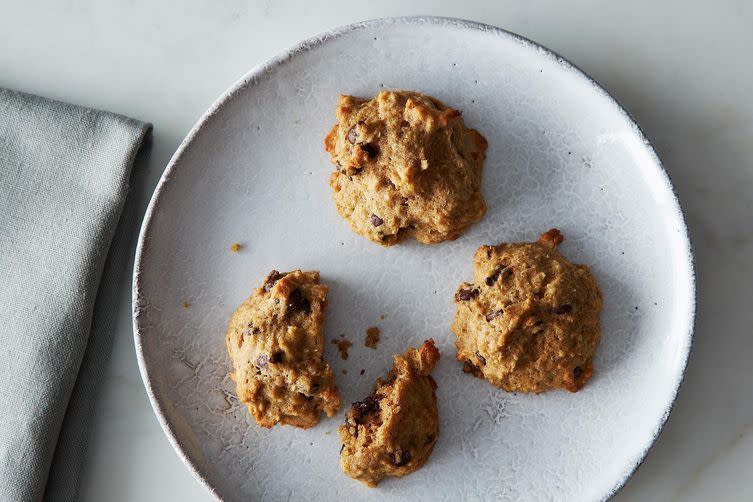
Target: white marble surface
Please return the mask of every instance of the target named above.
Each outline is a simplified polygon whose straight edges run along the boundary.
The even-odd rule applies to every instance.
[[[699,304],[696,336],[685,382],[665,430],[641,467],[615,501],[664,500],[753,500],[753,311],[749,287],[753,278],[753,104],[748,92],[753,88],[753,5],[745,1],[612,2],[418,1],[385,0],[367,5],[349,1],[323,2],[214,2],[207,0],[160,2],[143,0],[34,2],[12,0],[4,1],[0,21],[0,85],[118,112],[154,123],[155,131],[151,153],[137,165],[146,179],[134,192],[144,206],[152,188],[177,145],[200,115],[220,93],[248,69],[302,39],[331,27],[367,18],[396,15],[429,14],[463,17],[501,26],[543,43],[575,63],[609,89],[634,116],[654,143],[674,181],[691,228],[698,268]],[[193,479],[172,450],[151,411],[135,362],[130,315],[130,282],[124,280],[112,361],[105,377],[82,485],[82,500],[211,500],[207,492]]]

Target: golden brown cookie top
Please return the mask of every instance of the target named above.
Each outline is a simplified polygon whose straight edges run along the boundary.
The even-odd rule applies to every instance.
[[[349,476],[373,487],[385,476],[401,477],[418,469],[426,462],[439,435],[439,422],[435,394],[436,384],[430,374],[439,359],[439,353],[432,340],[428,340],[418,349],[410,348],[402,355],[394,355],[394,366],[385,379],[378,379],[373,392],[362,401],[354,403],[346,415],[345,423],[338,431],[343,444],[340,454],[340,464],[343,471]]]
[[[271,427],[277,423],[288,424],[306,428],[318,423],[320,410],[332,417],[340,408],[340,399],[332,370],[325,360],[322,327],[327,299],[328,286],[319,283],[319,273],[296,270],[285,273],[272,271],[261,286],[237,309],[230,320],[226,334],[226,346],[233,365],[231,376],[236,383],[238,398],[247,405],[250,412],[261,426]]]
[[[537,242],[481,246],[474,256],[474,282],[461,284],[454,297],[457,308],[453,329],[457,337],[457,358],[464,362],[464,371],[484,378],[507,391],[540,392],[556,388],[564,388],[574,392],[583,386],[592,374],[592,357],[600,339],[599,316],[602,300],[594,279],[587,266],[573,264],[562,257],[557,248],[564,238],[556,228],[543,234]]]
[[[466,128],[460,111],[448,107],[435,98],[415,92],[403,91],[383,91],[371,100],[341,95],[336,111],[337,123],[325,139],[325,147],[336,167],[330,178],[338,211],[347,220],[354,231],[382,245],[389,246],[410,235],[425,243],[433,243],[456,238],[471,224],[483,216],[487,207],[480,190],[483,165],[487,142],[476,130]]]

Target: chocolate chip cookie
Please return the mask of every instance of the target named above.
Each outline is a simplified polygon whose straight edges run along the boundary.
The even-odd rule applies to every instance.
[[[463,362],[463,370],[510,392],[541,392],[557,388],[576,392],[589,380],[593,372],[592,358],[600,339],[599,315],[602,304],[601,294],[587,266],[572,264],[562,257],[557,248],[564,238],[556,228],[542,234],[538,242],[481,246],[474,255],[474,282],[461,284],[455,295],[456,313],[452,328],[456,336],[457,359]]]
[[[457,238],[466,228],[484,215],[487,206],[480,190],[487,141],[475,130],[466,128],[460,111],[448,107],[435,98],[415,92],[403,91],[383,91],[371,100],[344,95],[340,97],[336,111],[337,123],[325,139],[325,147],[336,167],[330,178],[337,210],[355,232],[381,245],[390,246],[407,237],[413,237],[422,243],[434,243]]]
[[[230,320],[226,335],[227,350],[233,365],[231,376],[235,382],[237,395],[261,426],[269,428],[278,423],[307,428],[318,423],[320,411],[331,417],[339,410],[341,403],[333,372],[325,360],[322,327],[327,300],[328,286],[319,283],[319,273],[315,271],[305,272],[296,270],[285,274],[273,270],[265,280],[235,312]]]
[[[346,415],[345,424],[339,428],[339,435],[343,444],[340,453],[340,467],[347,475],[373,488],[385,476],[401,477],[418,469],[426,462],[438,438],[439,432],[439,422],[435,392],[436,384],[430,374],[440,356],[431,339],[424,343],[420,349],[409,348],[404,354],[394,356],[394,365],[386,380],[378,379],[373,392],[362,401],[354,403]]]

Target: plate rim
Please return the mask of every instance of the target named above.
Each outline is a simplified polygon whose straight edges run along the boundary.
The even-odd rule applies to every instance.
[[[684,211],[669,174],[650,140],[630,114],[609,91],[578,67],[554,51],[530,39],[500,27],[476,21],[452,17],[418,15],[376,18],[340,26],[305,39],[262,63],[253,67],[224,91],[200,117],[182,141],[165,168],[152,194],[140,228],[135,255],[132,282],[132,318],[134,342],[140,374],[152,408],[163,431],[177,454],[196,479],[218,500],[223,499],[203,471],[189,454],[173,425],[168,421],[162,399],[157,393],[149,375],[144,354],[143,334],[141,330],[140,314],[145,305],[141,291],[141,269],[143,260],[148,247],[152,220],[164,190],[186,150],[213,116],[217,114],[237,94],[259,77],[299,55],[321,46],[332,40],[356,31],[390,25],[409,24],[424,24],[438,26],[450,25],[462,29],[495,34],[523,46],[535,49],[543,56],[553,59],[561,68],[572,73],[609,101],[628,123],[645,146],[653,161],[654,167],[671,195],[677,219],[681,225],[685,256],[688,266],[689,292],[687,318],[688,322],[687,345],[681,368],[676,377],[671,398],[667,403],[652,435],[634,462],[614,484],[599,500],[606,501],[616,495],[626,484],[643,462],[661,434],[673,409],[684,380],[692,347],[695,329],[697,300],[695,255]]]

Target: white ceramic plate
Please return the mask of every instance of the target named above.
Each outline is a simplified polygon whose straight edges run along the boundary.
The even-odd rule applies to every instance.
[[[223,95],[201,119],[175,154],[153,197],[140,236],[134,281],[134,325],[140,368],[157,416],[180,456],[200,480],[218,497],[229,500],[597,500],[611,497],[641,462],[666,420],[681,381],[690,347],[694,312],[694,274],[685,223],[670,182],[650,144],[623,109],[591,79],[557,55],[525,39],[493,27],[453,19],[405,18],[372,21],[342,28],[307,41],[249,73]],[[344,404],[362,398],[391,364],[391,355],[433,336],[443,354],[436,372],[442,433],[430,461],[418,473],[368,489],[338,471],[338,419],[325,419],[314,429],[259,428],[234,396],[224,344],[224,329],[233,310],[272,269],[318,269],[331,288],[325,332],[328,340],[343,334],[354,343],[346,362],[328,342],[327,355],[336,370]],[[482,132],[490,142],[482,186],[489,208],[487,215],[458,240],[428,247],[411,241],[386,250],[352,233],[336,212],[327,180],[332,167],[322,141],[334,121],[334,108],[340,92],[369,97],[383,88],[418,89],[462,110],[466,123]],[[567,237],[561,251],[574,262],[589,264],[603,292],[602,341],[595,358],[595,377],[577,395],[558,391],[537,396],[506,393],[463,373],[454,358],[452,295],[459,282],[471,278],[473,251],[481,244],[536,239],[540,232],[557,225]],[[377,351],[363,347],[365,329],[379,326],[383,339]],[[235,241],[245,246],[239,254],[229,252]]]

